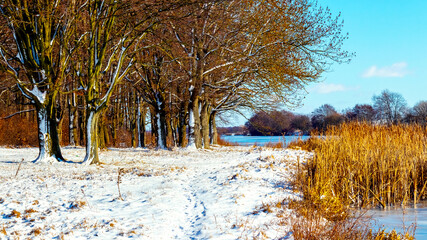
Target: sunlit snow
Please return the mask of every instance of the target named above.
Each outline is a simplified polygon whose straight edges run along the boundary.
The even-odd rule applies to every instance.
[[[200,150],[178,149],[173,150],[113,149],[100,152],[100,159],[104,164],[97,166],[72,163],[37,164],[30,163],[37,155],[38,149],[16,149],[0,148],[0,239],[6,238],[77,239],[123,239],[127,238],[146,239],[246,239],[259,238],[277,239],[288,235],[289,228],[287,218],[292,212],[282,205],[270,212],[261,210],[263,204],[285,203],[290,199],[299,197],[289,186],[290,177],[295,168],[298,157],[302,159],[309,156],[307,152],[282,149],[277,150],[257,147],[214,147],[214,150]],[[81,161],[85,154],[84,148],[64,148],[63,152],[65,157],[72,161]],[[119,168],[123,169],[118,186]],[[119,186],[123,200],[119,200]],[[21,158],[25,159],[20,167]]]

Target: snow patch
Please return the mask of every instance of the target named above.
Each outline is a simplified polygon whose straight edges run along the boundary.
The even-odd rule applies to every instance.
[[[38,85],[34,85],[33,89],[30,91],[29,91],[39,102],[43,104],[44,102],[45,104],[46,96],[46,92],[44,92],[40,91],[38,87],[36,86]]]
[[[33,164],[25,160],[17,173],[18,166],[22,158],[31,159],[37,154],[38,149],[14,149],[0,148],[0,225],[7,232],[7,236],[0,232],[0,238],[14,236],[24,236],[44,238],[87,239],[122,239],[126,238],[147,239],[241,239],[254,238],[279,239],[288,235],[290,229],[285,218],[293,213],[283,204],[272,212],[262,211],[263,204],[285,202],[290,198],[299,198],[289,186],[289,181],[299,158],[303,159],[311,156],[307,152],[282,149],[277,150],[257,147],[213,147],[215,150],[200,150],[178,149],[173,150],[115,149],[100,152],[100,160],[106,164],[98,166],[67,163],[45,164]],[[78,163],[85,154],[84,148],[63,148],[64,157]],[[123,200],[119,200],[118,188],[119,186]],[[37,230],[39,235],[35,236]]]

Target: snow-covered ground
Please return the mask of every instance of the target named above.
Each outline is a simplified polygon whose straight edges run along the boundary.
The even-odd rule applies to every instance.
[[[293,213],[286,208],[286,202],[290,199],[299,197],[289,186],[289,181],[298,161],[308,157],[310,153],[286,149],[272,149],[257,147],[216,147],[212,150],[176,149],[172,151],[162,150],[111,149],[100,153],[100,160],[106,164],[98,166],[85,166],[74,163],[34,164],[30,161],[36,158],[37,149],[16,149],[0,148],[0,239],[129,239],[276,239],[289,237],[288,216]],[[63,148],[64,157],[72,161],[82,161],[84,154],[84,148]],[[120,184],[118,184],[120,168]]]

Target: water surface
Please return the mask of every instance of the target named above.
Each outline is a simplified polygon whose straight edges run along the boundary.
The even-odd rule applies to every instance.
[[[287,145],[288,144],[293,141],[296,141],[299,137],[303,140],[307,139],[311,136],[244,136],[240,135],[230,136],[226,136],[222,135],[221,138],[226,141],[239,144],[239,145],[248,146],[256,145],[260,146],[264,146],[269,143],[275,144],[281,142]]]
[[[383,227],[390,232],[392,229],[396,229],[396,231],[403,233],[404,231],[403,227],[407,228],[414,224],[416,225],[415,238],[418,239],[427,239],[427,205],[425,201],[423,204],[419,204],[417,208],[397,208],[389,210],[372,210],[368,211],[368,215],[373,217],[375,223],[377,227]]]

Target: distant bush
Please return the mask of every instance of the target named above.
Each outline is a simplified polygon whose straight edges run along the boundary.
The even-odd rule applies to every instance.
[[[311,124],[310,120],[307,116],[301,115],[296,115],[290,112],[286,111],[269,111],[271,112],[260,111],[250,118],[248,122],[245,125],[252,136],[273,136],[290,135],[295,132],[302,133],[308,133],[311,128]]]
[[[236,135],[247,135],[249,133],[247,128],[245,127],[247,126],[235,126],[233,127],[218,127],[217,130],[219,135],[235,134]]]

